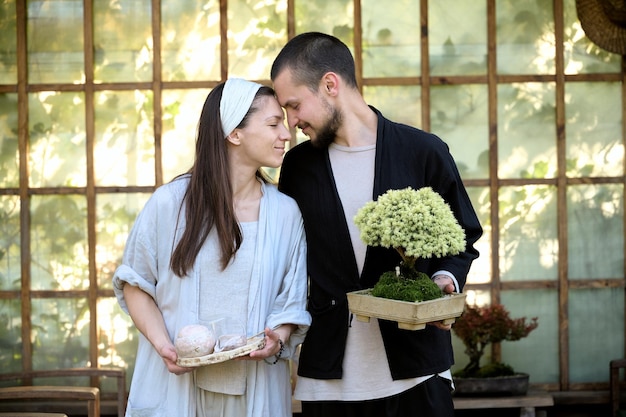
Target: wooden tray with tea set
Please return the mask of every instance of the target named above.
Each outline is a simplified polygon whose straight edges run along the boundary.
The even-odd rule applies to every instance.
[[[247,355],[253,351],[261,349],[265,346],[265,337],[254,336],[247,339],[247,344],[231,350],[222,351],[198,357],[178,357],[176,364],[183,367],[196,367],[218,363],[230,360],[239,357]]]

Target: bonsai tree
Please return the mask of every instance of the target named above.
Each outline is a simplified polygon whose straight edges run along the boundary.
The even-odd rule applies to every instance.
[[[532,318],[529,322],[525,317],[513,319],[503,305],[499,304],[494,305],[481,307],[466,305],[465,309],[461,316],[457,319],[452,328],[453,332],[461,339],[465,346],[465,352],[469,357],[470,361],[464,369],[456,372],[454,376],[467,378],[472,377],[487,377],[511,375],[516,374],[509,364],[494,362],[481,367],[480,362],[486,348],[489,344],[504,341],[516,341],[525,337],[538,326],[537,317]]]
[[[370,293],[375,296],[405,301],[423,301],[438,298],[444,295],[440,289],[425,273],[415,270],[415,263],[418,258],[444,257],[450,255],[456,255],[465,249],[465,234],[445,200],[428,186],[417,190],[408,187],[400,190],[389,190],[374,201],[367,202],[357,213],[354,220],[360,231],[360,238],[368,245],[395,249],[402,259],[395,271],[385,272]]]

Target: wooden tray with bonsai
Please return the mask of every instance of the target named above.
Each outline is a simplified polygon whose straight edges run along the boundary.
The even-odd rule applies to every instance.
[[[349,292],[347,296],[349,308],[359,321],[368,321],[373,317],[397,322],[400,329],[417,330],[425,328],[427,323],[441,321],[445,324],[450,324],[463,313],[466,294],[455,294],[443,295],[442,290],[423,272],[416,270],[415,265],[418,258],[441,258],[447,256],[455,256],[466,249],[465,232],[456,219],[451,209],[442,197],[429,186],[417,190],[408,187],[403,189],[392,189],[387,191],[375,201],[369,201],[357,211],[354,221],[360,231],[360,238],[367,246],[377,246],[395,249],[402,259],[395,271],[384,272],[372,289]]]
[[[452,324],[462,314],[465,304],[466,294],[455,293],[433,300],[418,302],[410,302],[371,296],[371,289],[351,292],[347,293],[349,308],[359,321],[369,322],[371,318],[378,318],[397,322],[399,328],[409,330],[423,330],[428,322],[441,321],[445,324]]]

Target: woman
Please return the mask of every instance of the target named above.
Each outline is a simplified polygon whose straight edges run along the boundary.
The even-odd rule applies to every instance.
[[[271,88],[240,79],[230,79],[213,89],[206,99],[199,122],[195,162],[190,171],[157,189],[137,218],[127,242],[123,262],[113,277],[115,292],[121,307],[129,313],[141,334],[126,416],[254,417],[261,416],[291,416],[291,390],[288,360],[302,341],[310,323],[310,316],[306,310],[306,245],[301,215],[295,202],[264,180],[260,167],[278,167],[282,162],[285,143],[291,137],[284,124],[284,116]],[[218,316],[237,319],[244,324],[248,337],[264,330],[265,348],[250,353],[244,360],[233,360],[194,369],[179,366],[173,341],[181,327]]]

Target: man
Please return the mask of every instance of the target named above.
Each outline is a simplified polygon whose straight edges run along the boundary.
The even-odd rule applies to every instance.
[[[450,367],[454,363],[449,327],[436,322],[419,331],[399,330],[395,322],[376,320],[365,323],[354,320],[348,309],[346,293],[373,286],[383,272],[394,269],[401,259],[395,250],[376,247],[366,247],[361,241],[353,217],[362,205],[391,189],[432,187],[447,201],[466,233],[467,249],[457,256],[438,259],[419,259],[415,268],[428,274],[445,292],[462,291],[471,262],[479,255],[473,245],[483,233],[446,144],[434,135],[385,119],[379,111],[367,105],[357,87],[353,58],[347,46],[333,36],[312,32],[297,36],[287,43],[273,63],[271,76],[279,102],[285,108],[289,125],[300,129],[311,139],[288,151],[281,169],[280,188],[298,202],[303,215],[308,245],[308,270],[310,281],[308,308],[314,319],[301,349],[295,397],[302,400],[304,417],[361,417],[454,416]]]

